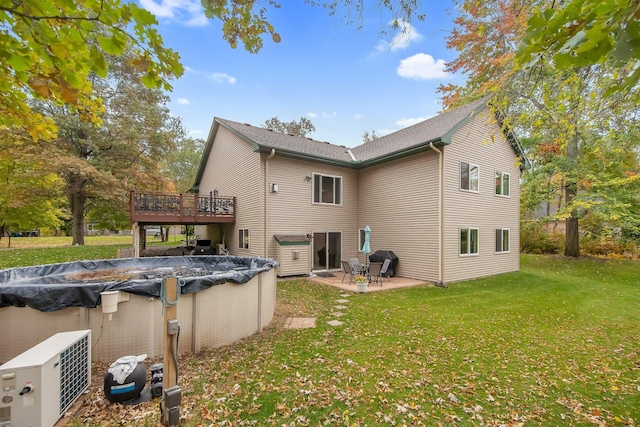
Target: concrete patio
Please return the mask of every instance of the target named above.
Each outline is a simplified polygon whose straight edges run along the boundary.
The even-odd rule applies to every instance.
[[[367,287],[367,292],[374,292],[395,289],[424,285],[434,286],[433,284],[424,281],[399,277],[392,277],[388,279],[384,277],[382,284],[373,282]],[[344,276],[344,282],[342,282],[344,271],[336,271],[330,273],[333,277],[323,277],[318,275],[307,277],[308,280],[336,287],[346,291],[357,292],[355,282],[348,283],[349,279],[349,275]]]

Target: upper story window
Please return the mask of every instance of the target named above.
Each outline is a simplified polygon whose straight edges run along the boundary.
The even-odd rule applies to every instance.
[[[510,193],[510,174],[505,172],[495,171],[495,195],[509,197]]]
[[[341,204],[342,182],[342,178],[338,176],[334,176],[317,174],[313,174],[313,203],[322,204],[330,204],[339,205]]]
[[[477,165],[465,162],[460,162],[460,189],[465,191],[478,192],[479,190],[479,166]]]

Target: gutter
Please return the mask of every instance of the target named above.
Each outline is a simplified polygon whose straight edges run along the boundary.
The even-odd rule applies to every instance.
[[[264,248],[265,258],[269,258],[268,251],[268,205],[269,183],[269,179],[268,168],[269,160],[273,158],[276,154],[276,150],[272,147],[270,154],[266,157],[265,162],[265,176],[264,201],[264,242],[265,246]]]
[[[431,149],[438,153],[438,191],[439,195],[438,206],[438,243],[439,247],[438,254],[438,281],[436,282],[436,286],[446,287],[443,280],[444,272],[444,226],[444,211],[443,207],[444,197],[444,184],[443,155],[442,151],[436,148],[431,141],[429,145]]]

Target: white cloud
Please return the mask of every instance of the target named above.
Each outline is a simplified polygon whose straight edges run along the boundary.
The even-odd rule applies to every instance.
[[[354,119],[359,120],[365,117],[364,116],[363,114],[358,114],[360,113],[354,115]]]
[[[204,133],[204,131],[203,130],[195,129],[191,129],[187,132],[191,135],[199,135]]]
[[[379,136],[384,136],[392,133],[397,131],[397,129],[380,129],[376,131]]]
[[[178,104],[181,105],[189,105],[190,103],[190,101],[188,99],[184,98],[178,98],[177,101]]]
[[[335,112],[331,113],[323,112],[320,114],[313,112],[308,112],[307,115],[310,118],[316,118],[320,117],[324,119],[332,119],[337,117],[337,113]]]
[[[184,22],[185,25],[189,27],[199,27],[206,26],[208,23],[208,18],[203,14],[201,13],[194,16],[190,19],[188,21]]]
[[[208,21],[204,14],[203,9],[199,1],[191,0],[159,0],[159,3],[154,0],[139,0],[142,7],[146,9],[158,18],[163,18],[177,21],[189,26],[202,26],[206,25]]]
[[[217,73],[212,73],[210,76],[213,80],[219,83],[223,83],[226,82],[231,84],[235,84],[236,82],[236,78],[225,73],[221,73],[215,72]]]
[[[426,120],[431,117],[433,117],[434,116],[429,116],[427,117],[407,118],[398,120],[396,121],[396,125],[403,127],[408,127]]]
[[[389,50],[393,51],[405,49],[413,42],[417,42],[422,40],[423,36],[409,23],[405,21],[400,21],[398,29],[399,33],[394,37],[392,41],[381,40],[375,48],[376,50],[381,52]],[[393,20],[389,25],[389,26],[393,26]]]
[[[422,80],[446,78],[450,77],[450,74],[445,71],[446,64],[443,59],[434,60],[434,59],[430,54],[420,53],[401,60],[397,72],[399,76],[416,80]]]

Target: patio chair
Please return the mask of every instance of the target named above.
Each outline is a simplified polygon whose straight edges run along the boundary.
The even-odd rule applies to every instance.
[[[356,273],[362,273],[365,267],[361,263],[360,265],[359,259],[354,257],[355,258],[350,258],[349,262],[352,268],[358,272]]]
[[[381,287],[382,285],[382,278],[385,277],[390,281],[391,281],[390,276],[388,272],[388,269],[390,265],[392,260],[387,258],[383,263],[381,269],[380,273]]]
[[[358,273],[351,265],[349,261],[341,260],[341,262],[344,272],[342,280],[342,284],[343,283],[346,276],[348,273],[350,275],[349,280],[349,285]]]
[[[380,279],[380,284],[382,287],[382,283],[381,279],[380,274],[382,267],[383,262],[371,262],[369,266],[369,273],[370,281],[376,282]]]

